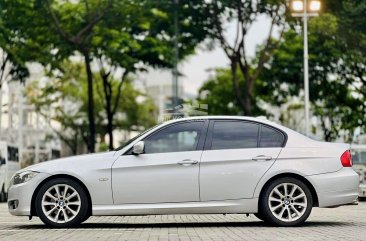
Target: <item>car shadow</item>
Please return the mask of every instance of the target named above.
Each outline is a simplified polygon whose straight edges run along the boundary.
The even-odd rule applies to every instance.
[[[272,228],[274,227],[260,221],[250,221],[248,222],[189,222],[179,223],[173,222],[165,223],[94,223],[90,222],[84,223],[74,229],[133,229],[156,228],[202,228],[213,227],[211,228],[220,227],[257,227]],[[327,222],[317,221],[310,221],[297,228],[310,227],[345,226],[352,226],[354,223],[347,222],[325,221]],[[45,225],[41,224],[34,224],[32,225],[15,225],[11,227],[14,229],[48,229]]]

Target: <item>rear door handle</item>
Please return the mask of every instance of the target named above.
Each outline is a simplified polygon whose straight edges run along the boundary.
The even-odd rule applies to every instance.
[[[272,159],[272,158],[271,156],[259,155],[257,156],[252,158],[253,161],[268,161]]]
[[[193,165],[198,163],[198,161],[196,160],[186,159],[178,162],[179,165],[188,166]]]

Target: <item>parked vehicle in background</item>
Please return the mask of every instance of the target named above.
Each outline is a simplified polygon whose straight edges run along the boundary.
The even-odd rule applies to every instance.
[[[0,141],[0,202],[2,202],[6,201],[7,197],[7,192],[10,182],[11,178],[20,168],[19,155],[19,151],[18,147],[14,145],[10,145],[6,142],[2,141]]]
[[[364,199],[366,198],[366,145],[353,145],[351,146],[351,150],[353,157],[353,166],[354,170],[358,173],[360,179],[359,188],[359,198]]]

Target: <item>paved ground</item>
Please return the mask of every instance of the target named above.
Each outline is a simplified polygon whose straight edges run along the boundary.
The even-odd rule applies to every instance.
[[[46,229],[37,217],[29,222],[27,217],[15,217],[10,215],[5,204],[0,204],[0,240],[48,240],[121,240],[156,241],[160,240],[183,241],[213,240],[211,241],[232,240],[268,240],[272,241],[279,240],[341,240],[366,240],[366,201],[356,206],[349,206],[332,209],[314,209],[308,221],[303,227],[289,228],[276,228],[267,226],[253,216],[237,215],[185,215],[122,217],[92,217],[78,229]]]

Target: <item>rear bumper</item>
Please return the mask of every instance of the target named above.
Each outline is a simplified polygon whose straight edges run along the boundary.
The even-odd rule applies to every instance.
[[[339,206],[349,204],[357,201],[358,196],[359,192],[359,177],[357,173],[351,168],[343,168],[337,172],[315,175],[307,176],[307,178],[313,185],[318,195],[319,207],[326,207]]]

